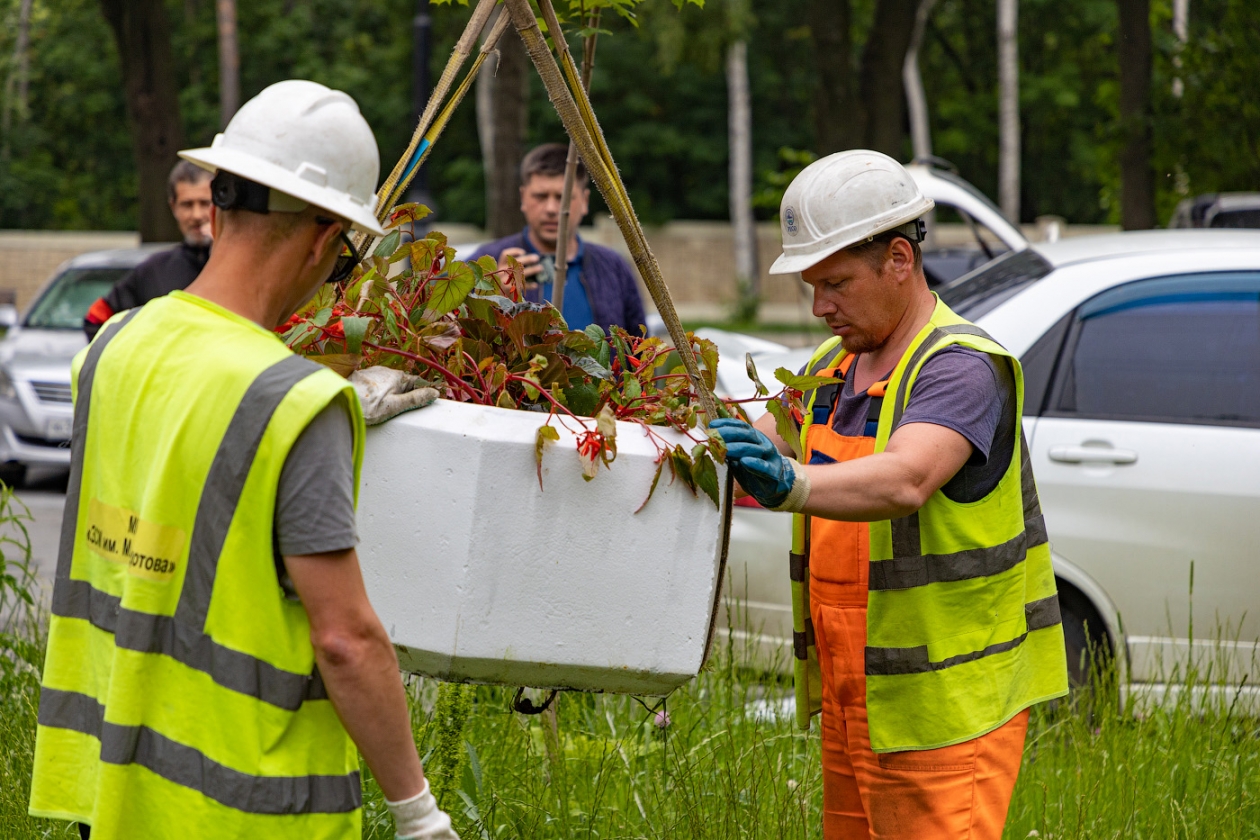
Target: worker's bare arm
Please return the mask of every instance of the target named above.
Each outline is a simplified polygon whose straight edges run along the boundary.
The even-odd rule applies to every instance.
[[[902,517],[916,511],[966,463],[973,450],[971,443],[958,432],[942,426],[926,423],[911,423],[898,428],[891,437],[885,452],[836,464],[805,465],[812,486],[803,512],[827,518],[848,521],[876,521]]]
[[[348,733],[354,741],[389,801],[404,800],[420,792],[425,780],[416,750],[404,690],[399,674],[396,654],[366,595],[356,550],[284,557],[287,571],[309,616],[316,659],[331,700]]]
[[[767,412],[754,423],[753,426],[767,436],[775,446],[780,453],[789,456],[795,456],[792,447],[778,434],[775,418]]]

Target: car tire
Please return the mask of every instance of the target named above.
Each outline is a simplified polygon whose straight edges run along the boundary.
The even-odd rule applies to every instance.
[[[1070,686],[1074,692],[1090,685],[1091,671],[1098,670],[1102,674],[1114,651],[1110,637],[1101,616],[1090,601],[1076,588],[1062,581],[1058,581],[1058,595],[1067,656],[1067,667]]]
[[[26,476],[27,466],[15,461],[10,461],[0,464],[0,481],[11,489],[19,489],[23,484]]]

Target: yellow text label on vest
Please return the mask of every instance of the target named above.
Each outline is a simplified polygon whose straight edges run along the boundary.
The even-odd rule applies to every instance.
[[[142,578],[159,582],[168,582],[173,578],[185,543],[185,533],[181,529],[143,520],[136,512],[90,499],[85,537],[88,544],[95,553],[109,561],[126,565],[128,573]]]

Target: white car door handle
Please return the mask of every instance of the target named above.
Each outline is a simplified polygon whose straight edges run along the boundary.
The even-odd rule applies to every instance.
[[[1049,447],[1048,457],[1053,461],[1072,464],[1134,464],[1138,459],[1138,452],[1131,450],[1090,446],[1073,446],[1062,445]]]

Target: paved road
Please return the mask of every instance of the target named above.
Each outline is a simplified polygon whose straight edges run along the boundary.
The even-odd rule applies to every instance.
[[[44,476],[33,474],[23,487],[17,491],[17,496],[29,509],[34,521],[26,523],[32,546],[32,561],[41,582],[41,594],[46,604],[51,594],[51,587],[55,572],[63,510],[65,501],[65,476],[56,474]]]

